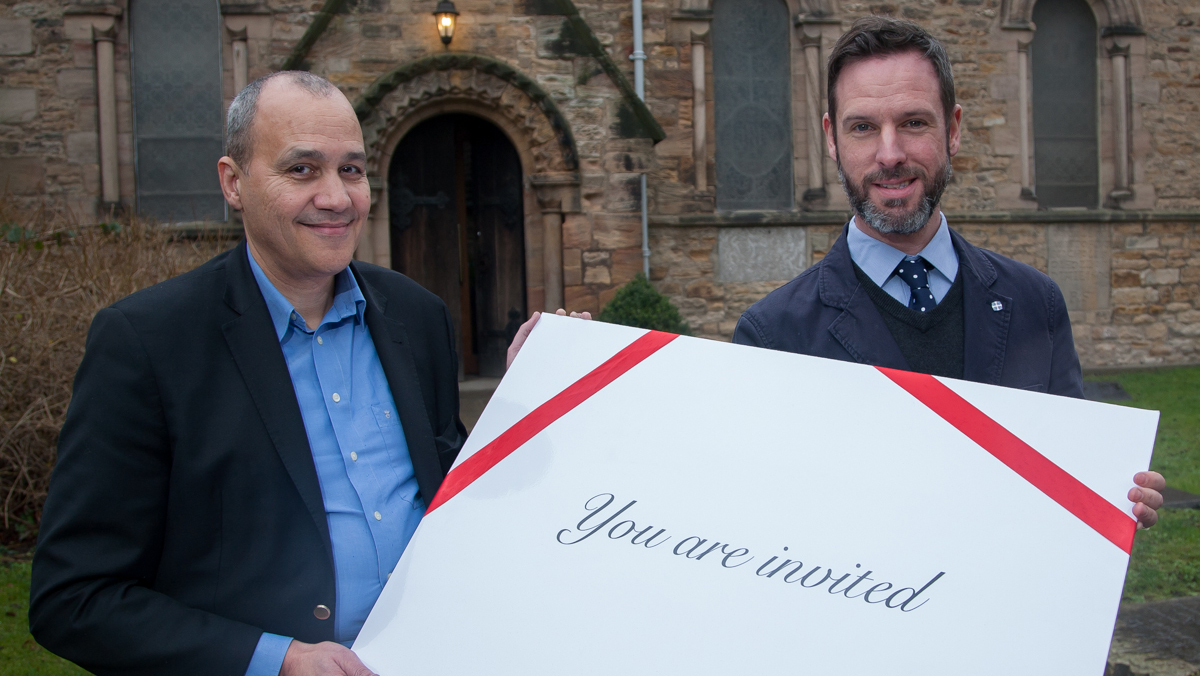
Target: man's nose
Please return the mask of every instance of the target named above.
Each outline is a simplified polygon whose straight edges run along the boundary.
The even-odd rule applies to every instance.
[[[876,160],[879,165],[886,168],[892,168],[903,164],[907,158],[902,137],[894,128],[884,128],[880,135],[880,141],[876,155]]]
[[[318,185],[318,190],[313,199],[313,204],[317,209],[339,212],[344,211],[352,206],[353,202],[350,194],[339,172],[335,171],[326,173],[321,179]]]

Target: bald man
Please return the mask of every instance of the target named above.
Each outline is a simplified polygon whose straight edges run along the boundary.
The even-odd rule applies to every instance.
[[[193,271],[132,295],[96,314],[60,441],[33,567],[30,628],[41,645],[97,674],[340,674],[364,676],[370,673],[348,649],[467,436],[459,419],[455,341],[448,310],[438,298],[397,272],[351,260],[371,203],[362,134],[351,104],[330,82],[308,73],[282,72],[257,80],[236,96],[227,116],[227,153],[218,166],[224,197],[244,217],[245,241]]]

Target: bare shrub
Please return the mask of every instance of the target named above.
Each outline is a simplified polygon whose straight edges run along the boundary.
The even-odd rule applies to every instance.
[[[18,213],[12,203],[0,198],[0,542],[29,545],[35,536],[56,453],[57,438],[70,400],[73,377],[82,358],[87,330],[96,312],[126,295],[196,267],[233,243],[218,236],[184,239],[150,223],[133,218],[94,226],[76,226],[65,216],[48,212]]]

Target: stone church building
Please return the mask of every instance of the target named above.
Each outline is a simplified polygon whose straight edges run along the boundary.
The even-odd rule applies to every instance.
[[[374,208],[357,257],[406,272],[446,300],[460,329],[466,373],[498,374],[512,323],[543,307],[597,311],[643,267],[644,218],[652,283],[675,302],[698,335],[728,340],[743,309],[824,256],[848,217],[848,207],[821,133],[825,58],[838,36],[858,17],[872,12],[910,18],[931,29],[949,48],[964,116],[963,143],[943,204],[951,224],[973,242],[1044,269],[1064,290],[1085,368],[1200,362],[1200,6],[1193,0],[645,0],[637,22],[631,0],[455,0],[444,40],[434,15],[439,0],[111,0],[107,1],[5,0],[0,3],[0,187],[21,204],[48,204],[88,223],[124,209],[170,224],[230,221],[216,179],[224,109],[246,81],[280,68],[301,68],[327,76],[355,103],[366,141]],[[637,94],[636,60],[644,63],[644,100]],[[639,24],[644,47],[634,50]]]

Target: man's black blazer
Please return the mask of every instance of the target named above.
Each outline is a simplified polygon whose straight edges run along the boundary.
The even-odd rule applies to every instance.
[[[1082,398],[1082,377],[1064,299],[1057,285],[1048,276],[1027,265],[974,246],[951,229],[952,242],[958,255],[963,283],[964,323],[964,380]],[[855,274],[844,229],[826,257],[745,311],[736,327],[733,342],[784,351],[905,370],[911,370],[882,317]]]
[[[243,674],[263,630],[311,642],[333,639],[334,617],[322,621],[313,614],[318,604],[337,609],[332,551],[320,486],[288,370],[264,300],[251,271],[244,242],[193,271],[132,295],[99,312],[91,327],[59,445],[33,565],[30,623],[35,638],[46,648],[98,674]],[[364,315],[399,412],[422,497],[431,501],[467,435],[459,420],[455,340],[448,313],[442,301],[403,275],[377,266],[356,262],[350,265],[368,304]]]

